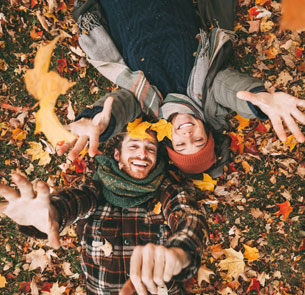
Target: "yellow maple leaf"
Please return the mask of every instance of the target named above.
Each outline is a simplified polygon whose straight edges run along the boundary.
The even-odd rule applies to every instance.
[[[30,148],[26,150],[26,154],[30,155],[32,157],[32,161],[37,160],[39,160],[38,165],[44,166],[44,165],[48,164],[51,160],[51,158],[48,152],[44,151],[42,146],[41,143],[33,142],[29,142],[30,146]]]
[[[6,286],[7,282],[5,277],[0,274],[0,288],[4,288]]]
[[[217,183],[217,180],[213,180],[208,174],[204,173],[203,174],[203,178],[202,180],[192,179],[193,182],[195,186],[202,190],[205,190],[214,191],[214,188]]]
[[[248,259],[249,264],[250,263],[258,259],[259,257],[259,252],[257,248],[255,247],[251,247],[247,245],[243,244],[245,250],[244,255],[245,258]]]
[[[229,280],[232,278],[236,280],[237,280],[239,276],[244,276],[245,266],[245,264],[243,260],[244,259],[243,255],[240,251],[238,252],[231,248],[223,250],[226,256],[226,259],[222,260],[219,264],[220,268],[223,270],[227,270],[227,279]]]
[[[159,142],[163,140],[165,136],[169,138],[171,141],[172,137],[172,124],[164,119],[160,119],[157,123],[153,123],[150,129],[157,132],[157,139]]]
[[[296,140],[294,136],[295,135],[290,135],[286,140],[284,144],[288,146],[289,146],[289,150],[290,152],[294,149],[298,142]]]
[[[52,53],[60,36],[58,36],[47,45],[40,48],[37,52],[34,63],[34,68],[27,71],[25,75],[25,81],[28,92],[35,97],[35,99],[39,101],[40,108],[36,115],[36,126],[35,133],[43,132],[53,146],[54,148],[59,141],[69,142],[73,141],[76,137],[66,130],[61,124],[54,111],[56,101],[59,95],[65,94],[67,90],[75,84],[62,77],[57,73],[53,71],[48,71]]]
[[[235,115],[237,116],[233,117],[239,121],[239,126],[236,128],[239,130],[241,130],[249,126],[250,121],[251,120],[246,118],[239,116],[241,115]]]
[[[148,130],[151,126],[151,123],[145,121],[140,123],[133,128],[129,128],[129,131],[128,129],[128,125],[127,128],[128,132],[131,138],[138,138],[143,140],[146,139],[152,139],[153,137],[148,133],[147,132],[147,128]]]

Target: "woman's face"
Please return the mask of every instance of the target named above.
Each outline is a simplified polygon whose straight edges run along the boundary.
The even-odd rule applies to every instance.
[[[173,149],[177,152],[183,154],[194,154],[200,150],[206,145],[207,141],[207,135],[202,121],[189,114],[175,114],[171,122],[173,126],[172,127],[172,141]]]

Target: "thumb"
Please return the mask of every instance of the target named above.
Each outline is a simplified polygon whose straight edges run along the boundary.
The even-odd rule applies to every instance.
[[[50,247],[56,249],[60,248],[60,240],[58,230],[58,223],[56,222],[53,224],[51,224],[48,234],[48,238]]]
[[[130,279],[128,279],[124,284],[121,290],[120,291],[119,295],[132,295],[134,293],[135,289]]]
[[[109,122],[111,115],[112,110],[112,106],[114,99],[112,96],[109,96],[106,100],[103,106],[103,111],[95,116],[93,119],[93,124],[97,126],[101,122],[105,122],[106,124]]]
[[[254,104],[256,104],[256,94],[252,93],[248,91],[238,91],[237,94],[237,98],[239,98],[239,99],[248,101]]]

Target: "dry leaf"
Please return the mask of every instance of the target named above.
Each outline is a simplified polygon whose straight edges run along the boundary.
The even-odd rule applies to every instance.
[[[172,124],[164,119],[160,119],[157,123],[153,123],[150,129],[157,132],[157,139],[159,142],[163,140],[165,138],[163,137],[168,137],[171,141],[172,137]]]
[[[27,89],[31,95],[33,95],[39,102],[40,108],[36,115],[36,128],[35,133],[43,132],[54,147],[55,147],[57,143],[62,141],[67,142],[72,142],[76,137],[73,135],[64,128],[56,116],[54,109],[57,98],[60,94],[65,94],[67,90],[75,84],[60,76],[55,72],[52,71],[48,72],[51,56],[54,49],[59,38],[59,35],[47,45],[40,48],[35,56],[34,69],[29,69],[25,75],[25,81]]]
[[[155,206],[153,210],[154,213],[156,214],[160,214],[161,212],[161,202],[158,202]]]
[[[47,0],[48,4],[48,8],[49,12],[50,13],[52,14],[54,10],[55,9],[57,8],[57,4],[56,0]]]
[[[244,118],[239,115],[235,115],[237,116],[233,117],[239,121],[239,127],[238,125],[237,130],[241,130],[249,126],[250,120],[251,119]]]
[[[37,10],[36,15],[38,20],[44,29],[48,32],[49,32],[49,29],[45,18],[41,13],[41,11]]]
[[[208,283],[210,283],[210,281],[209,277],[211,274],[215,274],[215,273],[204,265],[201,265],[198,271],[197,276],[197,281],[199,286],[200,286],[202,281],[204,281]]]
[[[284,70],[284,71],[281,72],[278,77],[276,81],[277,86],[278,85],[282,84],[285,87],[288,83],[289,81],[293,80],[293,78],[288,72]]]
[[[49,164],[51,160],[51,158],[48,152],[44,151],[42,146],[41,143],[33,142],[29,142],[30,146],[30,148],[26,150],[26,154],[31,155],[32,159],[32,161],[37,160],[39,160],[38,165],[44,166],[45,165]]]
[[[6,286],[7,282],[5,277],[0,274],[0,288],[4,288]]]
[[[231,248],[224,250],[226,257],[226,259],[221,261],[219,265],[222,270],[227,270],[227,277],[230,278],[237,280],[239,276],[244,276],[245,264],[243,260],[244,259],[243,255],[240,251],[238,252]]]
[[[251,247],[247,245],[243,244],[243,245],[245,249],[244,256],[244,257],[249,260],[247,261],[250,263],[258,259],[259,257],[259,252],[257,248],[255,247]]]
[[[282,11],[281,28],[284,29],[288,29],[293,31],[298,30],[304,30],[305,28],[305,14],[303,13],[305,10],[305,1],[303,0],[282,0]]]
[[[47,256],[45,251],[41,248],[37,250],[34,250],[30,253],[26,255],[26,261],[30,263],[30,265],[29,270],[33,270],[39,267],[41,268],[41,273],[51,262],[51,261],[48,256]]]
[[[97,247],[101,249],[104,253],[105,256],[108,257],[111,255],[113,247],[112,246],[108,240],[104,239],[104,240],[100,242],[96,241],[93,241],[92,243],[92,247]]]
[[[71,271],[70,269],[71,265],[69,262],[63,262],[62,267],[64,272],[66,276],[72,276],[74,275]]]
[[[65,286],[59,287],[58,282],[57,282],[53,284],[51,290],[50,295],[63,295],[65,292],[66,288]]]
[[[232,288],[227,287],[219,292],[221,293],[219,294],[224,295],[238,295],[233,291],[230,289]]]
[[[289,146],[289,151],[291,152],[295,147],[298,143],[293,134],[289,136],[286,140],[284,144],[288,146]]]
[[[257,20],[253,21],[248,21],[249,25],[250,25],[249,28],[248,32],[251,33],[258,32],[260,27],[260,20]]]
[[[273,214],[278,215],[283,215],[283,220],[286,221],[289,216],[289,214],[293,211],[293,207],[290,204],[289,200],[286,200],[286,201],[280,204],[278,204],[276,205],[280,207],[280,210]]]
[[[202,180],[192,179],[194,185],[200,189],[204,191],[205,190],[214,191],[214,188],[217,183],[217,180],[213,180],[208,174],[204,173],[203,174],[203,178]]]
[[[267,17],[265,17],[261,20],[260,27],[260,31],[264,33],[268,32],[269,31],[273,29],[271,28],[273,28],[275,24],[271,21],[267,21]]]

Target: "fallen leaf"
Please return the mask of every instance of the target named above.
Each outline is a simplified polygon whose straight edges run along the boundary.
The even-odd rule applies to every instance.
[[[153,123],[150,129],[157,132],[157,139],[159,142],[163,140],[165,138],[163,137],[168,137],[171,141],[172,137],[172,124],[164,119],[160,119],[157,123]]]
[[[260,31],[264,33],[268,32],[269,31],[273,29],[271,28],[273,28],[275,24],[270,20],[268,21],[267,19],[269,18],[265,17],[261,20],[260,25]]]
[[[293,77],[285,70],[281,72],[280,73],[276,81],[276,84],[279,85],[283,85],[285,87],[288,83],[289,81],[293,80]]]
[[[250,33],[258,32],[260,27],[260,20],[256,20],[254,21],[248,21],[249,25],[250,25],[248,31]]]
[[[258,294],[260,290],[260,285],[259,281],[255,278],[252,278],[249,286],[246,292],[246,293],[250,293],[253,290],[255,290]]]
[[[209,276],[212,274],[216,274],[215,273],[204,265],[201,265],[198,271],[197,276],[197,281],[199,286],[201,286],[201,282],[204,281],[210,284],[210,280]]]
[[[160,214],[161,210],[161,202],[158,202],[155,206],[153,210],[154,213],[156,214]]]
[[[48,72],[51,56],[54,49],[59,38],[59,35],[47,45],[40,48],[36,55],[34,63],[34,68],[27,71],[25,75],[25,81],[27,89],[31,95],[33,95],[39,102],[40,108],[36,115],[36,126],[35,133],[43,132],[54,147],[56,146],[57,142],[63,141],[66,142],[72,142],[76,137],[73,135],[64,128],[56,116],[54,109],[57,98],[60,94],[65,94],[67,90],[75,84],[70,82],[66,79],[61,77],[55,72],[52,71]]]
[[[293,211],[293,207],[290,204],[289,200],[286,200],[286,201],[280,204],[278,204],[276,205],[280,207],[280,210],[273,214],[278,215],[283,215],[283,220],[286,221],[289,216],[289,214]]]
[[[71,265],[69,262],[63,262],[62,267],[65,274],[65,275],[70,276],[74,275],[74,273],[72,273],[70,269]]]
[[[6,286],[7,282],[5,277],[0,274],[0,288],[4,288]]]
[[[289,151],[291,152],[295,147],[298,143],[293,134],[289,136],[284,143],[285,145],[289,146]]]
[[[51,12],[51,15],[56,7],[57,9],[57,1],[55,0],[47,0],[48,4],[48,9],[50,14]]]
[[[293,31],[298,30],[304,30],[305,28],[305,14],[303,13],[305,10],[305,1],[301,0],[282,0],[281,5],[282,3],[282,16],[280,24],[281,25],[281,29],[288,29]]]
[[[30,265],[29,270],[33,270],[40,267],[41,268],[41,272],[43,272],[46,267],[51,264],[51,261],[46,254],[46,252],[41,248],[37,250],[34,250],[28,254],[26,254],[26,261],[30,263]]]
[[[127,130],[131,138],[147,139],[151,139],[153,137],[148,133],[145,131],[150,128],[152,124],[146,121],[142,122],[142,118],[137,118],[132,122],[128,123],[127,128]]]
[[[224,250],[226,256],[225,260],[220,261],[219,266],[222,270],[227,270],[227,277],[230,278],[237,280],[239,276],[244,276],[245,266],[245,264],[243,260],[244,259],[243,255],[240,251],[238,252],[231,248]]]
[[[42,146],[41,143],[33,142],[29,142],[30,148],[25,151],[26,153],[27,154],[31,156],[32,161],[39,160],[38,165],[43,166],[44,166],[50,163],[51,159],[51,158],[48,152],[44,151]]]
[[[53,284],[51,289],[50,291],[50,295],[63,295],[65,293],[66,287],[64,286],[59,287],[59,286],[58,282],[57,282]]]
[[[221,293],[219,294],[224,295],[238,295],[228,287],[227,287],[219,292]]]
[[[245,118],[239,115],[236,115],[234,118],[238,120],[239,124],[239,127],[238,125],[237,130],[242,130],[247,127],[249,126],[250,120],[250,119]]]
[[[204,173],[203,174],[203,178],[202,180],[192,179],[194,185],[200,189],[204,191],[205,190],[214,191],[215,185],[217,184],[217,180],[213,180],[208,174]]]
[[[243,244],[245,250],[244,254],[244,258],[248,259],[249,264],[250,263],[258,259],[259,257],[259,252],[257,248],[255,247],[251,247],[247,245]]]

